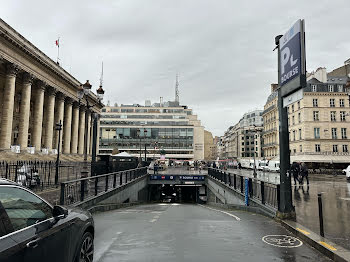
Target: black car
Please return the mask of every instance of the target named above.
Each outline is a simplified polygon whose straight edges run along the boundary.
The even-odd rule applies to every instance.
[[[32,192],[28,189],[9,180],[0,179],[0,261],[4,262],[7,261],[11,262],[24,261],[29,262],[50,261],[69,262],[84,261],[89,262],[93,261],[93,255],[94,247],[93,243],[94,235],[94,224],[93,219],[90,213],[81,209],[75,208],[70,209],[60,206],[53,206],[37,195]]]

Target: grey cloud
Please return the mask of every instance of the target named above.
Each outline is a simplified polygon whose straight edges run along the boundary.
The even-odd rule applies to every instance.
[[[342,64],[350,55],[348,27],[346,20],[350,11],[348,0],[312,0],[308,1],[296,0],[291,7],[290,1],[263,1],[257,0],[247,1],[181,0],[173,1],[169,0],[69,1],[46,1],[42,0],[28,1],[9,1],[0,9],[0,16],[18,31],[55,60],[57,51],[53,43],[57,36],[61,35],[61,61],[63,66],[81,81],[90,80],[94,87],[98,86],[102,59],[105,66],[104,85],[107,96],[111,103],[144,103],[145,98],[157,102],[162,95],[165,100],[174,98],[175,75],[180,72],[180,100],[194,109],[207,129],[219,136],[231,125],[237,122],[246,111],[256,108],[262,108],[270,91],[270,83],[277,81],[276,65],[277,53],[273,52],[275,35],[282,34],[299,18],[306,18],[307,67],[310,72],[320,66],[325,66],[330,70]]]

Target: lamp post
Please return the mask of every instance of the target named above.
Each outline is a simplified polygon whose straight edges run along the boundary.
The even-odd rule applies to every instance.
[[[139,167],[141,164],[141,150],[142,152],[141,145],[141,136],[140,131],[141,133],[140,129],[137,129],[137,136],[138,136],[140,141],[139,142],[140,146],[139,159]]]
[[[77,95],[79,99],[79,104],[81,99],[85,98],[86,106],[86,113],[85,120],[84,141],[84,164],[83,169],[81,172],[81,177],[87,177],[88,175],[87,150],[88,151],[87,145],[88,137],[88,123],[89,119],[88,117],[90,113],[90,109],[96,105],[97,103],[90,105],[89,102],[88,97],[91,91],[91,87],[92,87],[88,79],[85,84],[83,84],[79,90],[78,89]],[[97,88],[97,94],[98,102],[100,105],[103,98],[104,92],[104,91],[101,85],[100,86],[98,90]]]
[[[56,162],[55,177],[55,185],[59,184],[58,183],[59,173],[59,165],[60,149],[61,136],[62,126],[62,122],[60,119],[59,123],[56,123],[55,126],[55,130],[58,131],[58,139],[57,156]]]
[[[146,143],[147,131],[148,133],[147,129],[144,128],[144,133],[145,147],[145,162],[147,162],[147,153],[146,155],[147,151],[147,147]]]

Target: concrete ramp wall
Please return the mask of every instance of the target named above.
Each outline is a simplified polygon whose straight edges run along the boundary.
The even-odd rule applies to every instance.
[[[126,184],[111,190],[104,193],[75,204],[72,206],[77,206],[88,210],[98,205],[112,205],[129,202],[143,202],[147,201],[148,193],[148,174],[138,178]]]

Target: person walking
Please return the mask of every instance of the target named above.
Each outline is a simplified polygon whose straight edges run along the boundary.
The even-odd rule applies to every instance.
[[[301,172],[300,170],[301,176],[301,180],[300,184],[303,184],[303,180],[305,176],[307,183],[308,186],[309,184],[308,173],[308,169],[305,163],[303,162],[301,165]]]
[[[298,177],[300,172],[300,167],[298,163],[297,162],[293,162],[292,164],[291,171],[293,176],[294,182],[295,187],[297,185],[297,181],[298,181],[300,185],[300,181]]]

